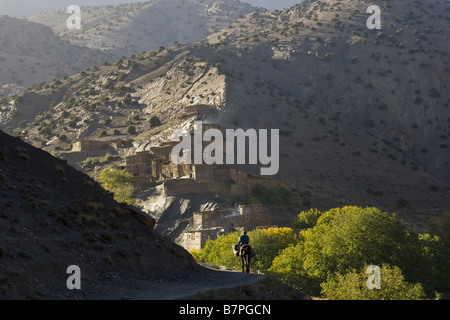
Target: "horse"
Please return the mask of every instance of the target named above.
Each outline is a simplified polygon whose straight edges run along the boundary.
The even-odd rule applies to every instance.
[[[251,248],[248,244],[244,244],[240,249],[240,255],[242,263],[242,272],[250,273],[250,264],[251,258],[253,255],[252,249]]]

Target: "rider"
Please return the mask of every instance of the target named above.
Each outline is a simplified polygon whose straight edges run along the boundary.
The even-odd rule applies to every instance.
[[[242,233],[244,234],[239,237],[239,242],[237,243],[241,246],[244,246],[242,245],[246,244],[248,245],[250,241],[248,234],[247,236],[247,231],[245,231]]]

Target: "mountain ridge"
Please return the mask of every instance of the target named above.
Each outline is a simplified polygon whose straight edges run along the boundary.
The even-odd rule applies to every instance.
[[[223,0],[217,1],[210,0],[206,1],[191,0],[181,2],[174,0],[156,0],[152,1],[134,4],[126,4],[115,6],[90,7],[82,9],[81,30],[67,30],[66,21],[69,15],[63,10],[36,15],[27,18],[27,20],[44,24],[51,27],[60,37],[78,46],[88,47],[112,53],[117,59],[123,56],[129,56],[161,47],[173,46],[174,42],[185,43],[194,43],[203,38],[215,30],[219,30],[239,17],[256,10],[256,8],[238,1]]]

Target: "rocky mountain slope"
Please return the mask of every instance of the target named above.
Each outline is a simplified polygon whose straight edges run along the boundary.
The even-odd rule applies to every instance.
[[[277,10],[286,9],[290,7],[300,3],[302,0],[280,0],[276,1],[266,0],[245,0],[244,2],[251,4],[252,6],[264,8],[270,10]]]
[[[6,0],[0,0],[0,5],[2,9],[2,14],[3,14],[15,17],[20,17],[29,16],[34,14],[39,13],[57,10],[62,8],[66,8],[75,3],[69,0],[17,0],[13,2]],[[77,5],[82,6],[94,6],[117,5],[125,3],[130,3],[141,2],[138,0],[76,0]]]
[[[52,89],[32,90],[3,104],[1,125],[30,142],[66,159],[94,176],[103,167],[121,163],[125,155],[149,148],[166,138],[174,128],[186,126],[194,119],[185,114],[185,106],[207,103],[218,110],[215,116],[205,119],[228,128],[257,128],[280,129],[280,170],[278,178],[296,180],[298,194],[305,190],[311,194],[309,201],[296,203],[290,209],[293,216],[297,210],[312,207],[327,208],[348,204],[379,207],[414,218],[414,224],[423,226],[430,214],[438,214],[450,208],[448,195],[450,178],[448,141],[450,121],[448,63],[450,4],[446,1],[435,0],[406,3],[399,1],[306,1],[289,9],[277,12],[260,11],[249,14],[194,45],[178,45],[121,59],[110,66],[103,66],[51,84]],[[71,142],[78,138],[110,138],[115,136],[134,139],[134,147],[117,152],[117,158],[97,159],[92,166],[86,166],[86,155],[81,157],[70,154]],[[381,8],[382,26],[380,30],[367,29],[367,7],[375,3]],[[162,126],[151,127],[149,120],[156,115],[162,120]],[[273,208],[277,217],[279,209]]]
[[[103,299],[109,288],[124,289],[135,287],[129,279],[152,280],[192,274],[198,272],[198,268],[190,255],[180,247],[162,237],[154,231],[154,220],[136,209],[118,203],[93,180],[88,176],[74,169],[61,160],[56,158],[17,139],[0,132],[0,228],[1,232],[0,255],[0,299],[77,299],[81,298]],[[66,286],[66,281],[70,275],[65,272],[70,265],[78,265],[81,270],[81,290],[69,291]]]
[[[195,43],[213,32],[221,29],[240,17],[256,10],[256,8],[238,1],[230,0],[215,1],[211,0],[205,1],[191,0],[187,1],[167,0],[157,0],[144,2],[114,6],[86,7],[81,7],[81,18],[82,26],[80,30],[68,30],[66,23],[68,15],[65,10],[40,14],[26,18],[32,21],[50,26],[62,39],[69,41],[74,45],[92,48],[110,52],[117,58],[124,56],[129,56],[161,47],[173,46],[174,42],[185,43]]]
[[[177,41],[181,43],[193,43],[222,28],[238,18],[256,10],[253,6],[236,1],[199,1],[195,0],[179,2],[171,0],[165,2],[160,0],[112,6],[90,7],[82,6],[82,26],[80,30],[68,29],[67,24],[68,14],[65,7],[60,4],[60,11],[42,13],[19,19],[6,16],[0,17],[0,44],[1,48],[0,61],[0,98],[19,91],[71,75],[79,71],[99,66],[125,56],[129,56],[165,46],[171,46]]]
[[[39,24],[5,16],[0,16],[0,82],[2,85],[11,84],[25,88],[33,86],[39,83],[45,83],[50,82],[54,79],[59,79],[95,65],[101,65],[110,58],[108,54],[93,50],[72,45],[67,41],[61,40],[49,27]],[[3,92],[2,96],[7,93]]]
[[[344,203],[356,201],[361,204],[373,204],[393,210],[400,209],[408,200],[410,211],[427,205],[429,209],[448,210],[449,153],[447,141],[449,130],[448,24],[450,8],[447,1],[418,1],[408,4],[398,1],[383,2],[353,1],[306,1],[279,14],[271,12],[254,13],[234,23],[232,27],[208,38],[209,45],[223,47],[223,68],[236,79],[228,83],[228,109],[234,109],[228,114],[243,127],[260,122],[267,127],[279,127],[285,130],[285,143],[290,145],[283,154],[282,170],[294,175],[305,184],[320,184],[320,195],[333,195],[334,201]],[[368,30],[366,9],[372,4],[378,4],[381,9],[382,30]],[[412,194],[429,194],[416,203]],[[361,199],[348,200],[356,195]]]
[[[73,1],[65,0],[46,0],[42,1],[30,0],[17,0],[13,2],[6,0],[0,0],[0,4],[3,14],[6,14],[10,16],[18,17],[29,16],[37,13],[41,13],[66,8],[74,3]],[[261,7],[267,9],[283,9],[299,3],[302,0],[281,0],[277,1],[263,0],[246,0],[241,2],[250,4],[255,7]],[[98,6],[117,5],[129,3],[138,3],[144,1],[134,0],[78,0],[76,4],[82,7],[91,6]]]

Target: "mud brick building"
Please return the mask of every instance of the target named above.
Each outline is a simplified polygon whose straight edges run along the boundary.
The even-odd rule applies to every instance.
[[[266,227],[271,225],[272,221],[272,214],[265,212],[262,204],[255,204],[253,205],[241,205],[236,208],[199,212],[194,213],[190,223],[190,227],[185,230],[183,234],[183,245],[185,249],[189,251],[203,248],[208,239],[215,240],[219,235],[236,230],[251,230],[260,227]]]
[[[84,140],[80,140],[74,143],[72,147],[72,152],[79,152],[92,153],[103,152],[108,149],[112,148],[113,149],[126,148],[130,146],[133,140],[116,139],[102,140],[94,140],[86,139]]]

